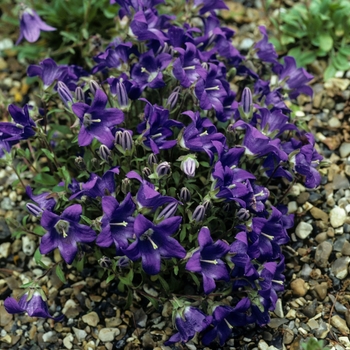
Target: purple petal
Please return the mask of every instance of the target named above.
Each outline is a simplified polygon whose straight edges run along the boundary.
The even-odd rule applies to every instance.
[[[47,230],[51,230],[60,218],[59,216],[51,212],[52,211],[45,210],[42,215],[41,221],[41,225]]]
[[[4,302],[4,306],[6,310],[9,314],[13,314],[25,312],[25,310],[19,306],[17,300],[11,297],[7,297]],[[26,294],[21,298],[25,297],[26,299],[27,295],[28,294]]]
[[[137,237],[139,237],[149,229],[154,227],[153,223],[143,216],[143,215],[140,214],[136,217],[134,225],[134,230]]]
[[[109,219],[113,216],[113,212],[119,207],[119,203],[118,202],[114,197],[110,196],[104,196],[102,199],[102,207],[104,215],[104,218],[106,215]]]
[[[203,227],[200,231],[198,237],[198,241],[201,247],[203,248],[205,246],[210,245],[214,242],[213,241],[211,237],[209,229],[207,227]]]
[[[78,222],[80,221],[80,217],[82,214],[82,206],[79,204],[75,204],[71,206],[66,208],[61,215],[62,218],[76,222]]]
[[[76,103],[72,104],[72,110],[76,116],[80,118],[81,119],[83,119],[84,115],[89,108],[91,108],[86,104],[82,103],[78,102],[80,103]]]

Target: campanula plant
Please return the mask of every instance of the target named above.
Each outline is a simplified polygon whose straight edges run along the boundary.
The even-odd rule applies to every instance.
[[[313,95],[307,84],[313,77],[297,65],[293,57],[284,57],[281,62],[268,40],[266,28],[260,27],[261,39],[251,49],[252,60],[248,61],[232,44],[233,31],[221,24],[215,10],[226,8],[224,1],[201,0],[177,2],[157,0],[118,1],[111,1],[120,30],[117,37],[109,39],[92,55],[93,67],[80,67],[74,61],[64,65],[50,57],[28,67],[28,75],[38,79],[40,103],[33,107],[8,106],[9,122],[0,122],[1,162],[12,167],[18,176],[16,186],[25,188],[28,198],[28,214],[13,235],[17,237],[27,233],[40,235],[34,259],[48,275],[52,269],[64,283],[68,264],[81,271],[85,264],[95,263],[95,273],[108,283],[115,281],[120,295],[129,307],[135,295],[150,302],[149,306],[158,311],[167,300],[172,304],[174,333],[165,343],[200,341],[207,346],[223,345],[232,334],[232,329],[250,324],[266,325],[284,284],[284,258],[281,248],[289,239],[287,230],[293,228],[294,219],[282,201],[293,183],[300,182],[309,188],[317,187],[321,180],[318,170],[322,158],[315,149],[312,135],[297,128],[287,104],[300,94]],[[5,300],[5,309],[11,313],[27,312],[33,316],[52,317],[48,312],[39,278],[23,286],[24,294],[18,303],[13,297]],[[52,256],[54,249],[61,259],[54,264],[44,265],[42,255]],[[157,299],[143,290],[145,283],[157,290]]]

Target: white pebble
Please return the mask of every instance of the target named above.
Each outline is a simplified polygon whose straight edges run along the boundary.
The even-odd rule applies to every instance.
[[[343,208],[336,206],[333,208],[332,208],[329,214],[330,220],[332,227],[337,228],[343,225],[344,224],[347,217],[347,213],[346,212]]]
[[[295,232],[296,236],[300,238],[300,239],[304,239],[308,237],[312,231],[313,229],[312,225],[308,223],[302,222],[300,222],[296,228]]]

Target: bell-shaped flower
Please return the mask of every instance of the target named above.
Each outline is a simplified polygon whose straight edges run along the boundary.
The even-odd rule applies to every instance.
[[[57,29],[50,26],[45,23],[33,9],[29,8],[25,8],[20,15],[20,35],[16,43],[17,46],[22,40],[24,38],[31,43],[35,42],[39,39],[40,31],[54,31]]]
[[[114,144],[114,138],[111,129],[124,121],[124,116],[123,112],[115,108],[105,108],[107,104],[107,96],[102,90],[98,89],[95,95],[91,106],[80,102],[72,104],[72,109],[76,116],[79,118],[81,126],[78,137],[78,142],[79,146],[89,146],[95,137],[96,139],[110,148],[112,148]]]
[[[193,272],[201,273],[203,278],[203,287],[206,294],[212,293],[216,286],[215,280],[220,280],[229,281],[229,274],[225,263],[220,259],[230,250],[228,244],[223,241],[219,240],[214,243],[210,235],[210,231],[207,227],[203,227],[198,234],[199,249],[194,252],[186,265],[186,269]]]
[[[22,313],[26,312],[30,317],[35,317],[50,318],[56,321],[60,321],[64,318],[64,314],[57,317],[54,317],[50,315],[47,305],[43,298],[42,294],[38,291],[31,291],[26,293],[21,297],[19,301],[11,297],[6,298],[4,302],[4,306],[6,310],[9,314],[13,314]]]
[[[178,241],[170,236],[178,231],[182,218],[178,216],[167,218],[157,225],[155,225],[141,214],[136,217],[134,224],[135,241],[127,248],[123,250],[124,254],[131,260],[135,261],[141,258],[142,262],[142,267],[145,272],[150,275],[155,275],[160,272],[161,264],[161,258],[178,258],[183,259],[186,255],[186,250],[182,247]]]
[[[7,142],[16,141],[27,139],[35,135],[35,131],[36,125],[34,121],[30,118],[28,105],[24,105],[23,109],[12,104],[8,106],[8,110],[14,122],[0,122],[0,132],[3,133],[0,137],[2,140]]]
[[[212,316],[207,316],[201,311],[197,308],[190,306],[186,306],[177,310],[175,316],[175,326],[178,332],[172,336],[163,344],[168,346],[174,343],[181,342],[185,343],[192,339],[195,335],[197,333],[201,332],[207,328],[210,324],[212,320]]]
[[[26,186],[26,193],[30,199],[36,203],[38,205],[35,205],[31,203],[27,203],[26,206],[27,208],[33,215],[38,216],[45,210],[47,210],[52,211],[56,204],[56,200],[54,198],[50,197],[50,193],[48,192],[44,192],[40,194],[36,195],[34,195],[30,186]]]
[[[57,248],[59,249],[61,255],[66,262],[66,263],[71,264],[78,252],[78,247],[77,243],[89,243],[95,240],[96,236],[96,231],[85,225],[79,224],[80,218],[82,214],[82,206],[78,204],[74,204],[74,205],[67,207],[60,216],[48,210],[44,211],[41,218],[41,224],[47,232],[42,236],[40,246],[40,251],[42,254],[46,254]]]
[[[129,192],[121,204],[112,196],[104,196],[102,199],[102,204],[103,216],[101,221],[102,225],[102,230],[96,240],[96,244],[101,247],[109,247],[114,243],[116,250],[116,255],[123,255],[121,249],[128,247],[128,239],[132,239],[134,232],[134,219],[132,215],[136,208]]]
[[[253,48],[257,49],[257,55],[259,59],[265,62],[274,63],[274,64],[278,63],[278,56],[276,52],[275,48],[273,44],[268,42],[268,37],[265,26],[259,26],[260,33],[262,34],[263,38],[253,46],[255,47]]]

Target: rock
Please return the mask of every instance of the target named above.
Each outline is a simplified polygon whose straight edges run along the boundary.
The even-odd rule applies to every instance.
[[[339,149],[340,155],[343,158],[345,158],[350,155],[350,143],[346,142],[342,143],[342,144]]]
[[[347,217],[347,213],[346,213],[345,209],[341,208],[342,207],[335,206],[335,207],[331,209],[329,216],[332,227],[336,228],[341,226],[344,224]]]
[[[68,318],[74,318],[78,316],[80,312],[80,308],[72,299],[68,299],[65,304],[63,310],[62,308],[62,313]]]
[[[336,277],[341,280],[347,277],[348,273],[348,265],[350,261],[350,257],[341,257],[337,259],[332,263],[331,270],[335,276]]]
[[[63,342],[64,346],[68,349],[72,349],[73,345],[72,343],[74,339],[73,335],[71,334],[73,333],[69,333],[63,340]]]
[[[316,219],[320,219],[324,222],[327,223],[328,221],[328,214],[326,213],[322,210],[316,207],[312,207],[310,211],[311,215]]]
[[[43,341],[43,342],[48,343],[54,343],[58,341],[58,337],[55,331],[51,331],[44,333],[42,337]]]
[[[9,242],[5,242],[0,245],[0,258],[6,258],[10,255],[11,251],[11,243]]]
[[[294,213],[296,212],[298,208],[297,203],[296,201],[292,201],[288,203],[288,214]]]
[[[305,296],[309,288],[308,287],[308,286],[303,279],[299,278],[297,278],[291,282],[290,286],[294,295],[299,296]]]
[[[104,328],[100,329],[98,336],[101,341],[104,342],[112,342],[116,336],[120,334],[120,330],[117,328]]]
[[[317,301],[315,298],[309,305],[308,305],[302,309],[302,312],[309,318],[311,318],[315,316],[316,315]]]
[[[270,324],[269,322],[268,327],[273,328],[277,328],[281,326],[283,324],[287,323],[288,321],[288,319],[282,318],[273,318],[270,320]]]
[[[5,327],[7,325],[11,322],[13,318],[13,314],[10,314],[6,311],[4,306],[2,305],[0,305],[0,316],[1,314],[0,321],[0,325],[1,327]]]
[[[292,308],[288,311],[288,312],[286,316],[284,316],[288,319],[291,319],[292,320],[296,318],[296,310]]]
[[[317,246],[315,254],[315,264],[319,267],[326,267],[328,262],[329,257],[332,251],[332,244],[327,241],[324,241]]]
[[[283,332],[283,344],[288,345],[292,343],[294,339],[295,336],[293,331],[291,329],[287,328],[284,325]]]
[[[79,342],[81,342],[86,339],[87,334],[85,330],[82,330],[75,327],[72,327],[73,330],[75,335]]]
[[[310,319],[307,323],[307,324],[310,328],[311,330],[319,328],[319,323],[314,319]]]
[[[335,117],[333,117],[329,119],[328,124],[331,128],[337,128],[341,127],[341,123],[339,119]]]
[[[333,180],[333,187],[335,190],[344,189],[348,189],[350,186],[349,180],[347,178],[343,173],[339,174],[335,174]],[[340,204],[339,201],[338,204]]]
[[[346,240],[344,243],[343,248],[342,246],[341,254],[346,256],[350,256],[350,242]]]
[[[295,231],[296,236],[300,238],[300,239],[304,239],[308,237],[312,231],[313,229],[312,225],[308,223],[302,222],[300,222],[296,228]]]
[[[241,50],[249,50],[255,42],[250,38],[244,38],[241,42],[239,47],[240,47]]]
[[[100,320],[98,315],[96,312],[92,312],[83,316],[82,315],[82,320],[87,324],[90,326],[95,327],[96,327]]]
[[[314,288],[320,300],[324,300],[326,298],[328,289],[328,286],[327,282],[323,282],[321,283],[316,285],[315,288]]]
[[[307,202],[310,196],[310,193],[308,192],[302,192],[301,194],[300,192],[300,196],[299,194],[296,200],[299,205],[301,205]]]
[[[319,328],[315,330],[315,334],[314,334],[317,339],[325,339],[327,336],[329,332],[329,328],[328,324],[321,320],[319,324]]]
[[[284,314],[282,304],[282,300],[280,299],[278,299],[276,303],[275,309],[274,312],[276,315],[277,316],[281,318],[284,318]]]
[[[154,349],[155,347],[155,343],[151,336],[149,332],[146,332],[142,337],[142,343],[143,349]]]
[[[332,326],[339,330],[342,333],[346,335],[348,335],[350,332],[350,331],[346,323],[346,321],[339,316],[337,315],[333,316],[332,315],[331,322]]]
[[[119,326],[122,322],[121,318],[117,317],[114,317],[110,318],[106,318],[105,320],[106,326],[107,328],[111,328]]]
[[[34,241],[32,240],[27,236],[23,236],[22,239],[22,249],[24,253],[28,256],[32,256],[34,254],[36,247],[36,245]]]
[[[258,349],[261,350],[266,350],[270,347],[269,346],[265,341],[261,339],[258,344]]]

